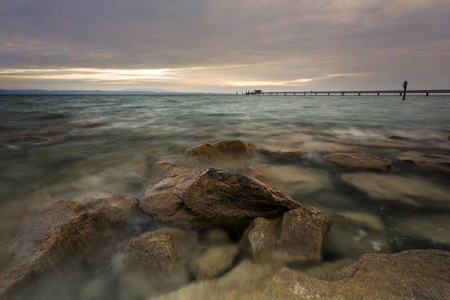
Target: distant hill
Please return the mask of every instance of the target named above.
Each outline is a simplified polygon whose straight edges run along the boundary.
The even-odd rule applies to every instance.
[[[126,90],[116,91],[94,90],[52,90],[30,89],[26,89],[22,90],[18,89],[0,89],[0,94],[17,95],[56,95],[229,95],[225,93],[197,93],[165,91],[148,91]]]

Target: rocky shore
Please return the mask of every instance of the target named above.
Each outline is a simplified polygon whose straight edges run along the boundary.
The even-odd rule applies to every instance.
[[[149,173],[158,183],[146,191],[141,200],[127,194],[86,194],[69,201],[62,201],[33,215],[22,224],[10,243],[11,262],[0,278],[0,298],[17,299],[25,296],[27,287],[46,274],[80,259],[95,255],[99,245],[114,243],[113,252],[106,254],[112,266],[113,280],[118,287],[117,296],[121,299],[121,290],[132,291],[137,298],[181,299],[450,299],[450,263],[449,240],[438,237],[430,250],[413,250],[394,253],[382,220],[374,216],[361,213],[335,213],[328,215],[316,207],[302,205],[284,192],[283,183],[290,180],[298,185],[299,190],[315,191],[314,182],[327,179],[318,172],[282,180],[283,168],[255,164],[255,156],[279,162],[292,162],[308,155],[308,149],[294,150],[268,149],[237,140],[202,145],[187,149],[185,153],[185,165],[169,162],[156,162]],[[350,146],[351,150],[338,148],[334,153],[324,153],[321,163],[333,165],[344,170],[341,179],[343,184],[356,189],[379,201],[413,209],[448,210],[450,206],[449,194],[447,190],[395,174],[386,174],[395,164],[409,162],[429,168],[448,171],[448,157],[442,155],[430,156],[408,152],[400,153],[396,162],[387,158],[360,152],[358,147]],[[155,221],[157,225],[131,237],[123,232],[129,232],[138,215]],[[233,171],[238,166],[246,165],[240,172],[223,170],[217,167],[224,166]],[[421,233],[424,240],[433,238]],[[344,235],[354,230],[351,236]]]

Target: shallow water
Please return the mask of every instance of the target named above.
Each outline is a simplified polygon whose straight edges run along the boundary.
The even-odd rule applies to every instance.
[[[21,221],[32,213],[54,203],[57,199],[70,200],[83,193],[95,191],[118,193],[130,193],[139,198],[156,182],[149,174],[150,166],[159,159],[184,163],[184,149],[197,145],[228,139],[239,139],[254,143],[261,148],[301,150],[309,151],[305,158],[294,161],[278,161],[256,156],[249,164],[268,167],[275,176],[267,182],[284,191],[303,204],[318,207],[329,215],[351,213],[361,216],[369,215],[377,219],[372,223],[381,224],[383,232],[370,233],[374,225],[357,225],[338,218],[325,251],[325,259],[346,258],[369,252],[389,252],[412,248],[448,248],[450,244],[450,226],[443,220],[449,216],[450,191],[448,186],[450,173],[442,170],[422,168],[406,163],[400,163],[394,158],[401,152],[415,150],[430,154],[450,155],[450,96],[408,96],[406,102],[397,96],[160,96],[83,96],[69,95],[10,96],[0,95],[0,102],[0,231],[0,242],[6,243]],[[104,295],[107,299],[111,294],[127,298],[127,291],[107,289],[115,282],[108,252],[87,268],[73,267],[63,272],[64,276],[52,275],[35,294],[45,299],[48,292],[63,293],[65,298],[78,298],[81,290]],[[363,172],[338,167],[322,160],[324,154],[332,152],[356,152],[380,155],[394,160],[392,168],[384,174],[391,185],[383,183],[368,186],[349,182],[350,174]],[[128,236],[138,233],[150,226],[147,221],[135,223]],[[414,189],[408,194],[402,185],[405,180],[423,188]],[[218,162],[218,166],[241,172],[247,165],[227,166]],[[7,265],[7,255],[2,252],[0,267]],[[436,198],[437,205],[428,205],[425,197]],[[380,247],[380,239],[387,245]],[[403,139],[392,139],[392,135]]]

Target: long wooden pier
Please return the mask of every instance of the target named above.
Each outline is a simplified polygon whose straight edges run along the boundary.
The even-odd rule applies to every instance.
[[[252,92],[248,92],[245,94],[252,95],[267,95],[286,96],[297,95],[301,96],[336,95],[342,95],[340,96],[349,95],[371,95],[392,94],[396,94],[402,96],[404,92],[403,90],[366,90],[352,91],[348,90],[342,91],[297,91],[275,92],[268,92],[260,90],[256,90]],[[428,96],[431,94],[446,94],[450,93],[450,89],[437,89],[435,90],[407,90],[405,94],[422,94]]]

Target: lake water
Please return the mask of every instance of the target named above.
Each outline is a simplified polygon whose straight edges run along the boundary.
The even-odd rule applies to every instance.
[[[253,143],[262,148],[285,150],[303,150],[309,153],[301,159],[290,161],[280,161],[259,157],[247,163],[267,168],[273,175],[269,183],[281,189],[303,204],[318,207],[331,216],[335,215],[335,223],[325,247],[324,258],[331,259],[354,257],[366,252],[393,252],[414,248],[434,248],[449,249],[450,241],[449,211],[450,207],[450,173],[441,168],[423,167],[399,161],[396,156],[409,151],[417,151],[430,155],[450,155],[450,96],[408,96],[405,102],[398,96],[180,96],[76,95],[0,95],[0,243],[6,244],[20,223],[28,216],[60,199],[68,201],[86,192],[129,193],[139,198],[155,183],[149,172],[153,163],[162,160],[184,163],[184,150],[189,147],[226,140],[241,140]],[[100,275],[106,277],[104,286],[110,285],[116,280],[108,266],[75,276],[59,276],[58,284],[47,284],[45,288],[35,288],[35,297],[44,299],[51,293],[76,299],[81,291]],[[323,160],[325,154],[335,152],[359,152],[373,154],[391,159],[394,166],[387,172],[374,172],[343,168]],[[8,254],[2,252],[0,265],[3,269],[8,262]],[[240,172],[248,165],[230,167],[231,171]],[[119,294],[126,298],[127,292],[113,290],[112,296]],[[103,258],[101,265],[109,265],[108,258]],[[102,292],[105,298],[112,295]]]

